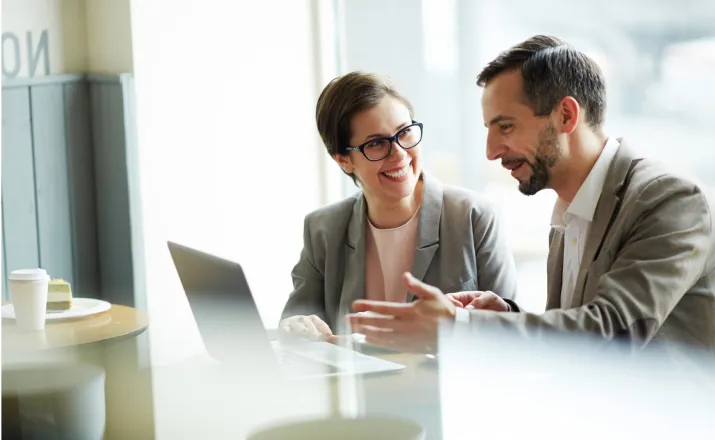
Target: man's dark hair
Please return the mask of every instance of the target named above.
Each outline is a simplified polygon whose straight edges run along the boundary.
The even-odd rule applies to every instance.
[[[523,95],[525,103],[533,110],[536,116],[545,116],[551,113],[559,101],[566,96],[572,96],[585,110],[585,120],[593,128],[600,128],[603,123],[606,104],[606,95],[605,80],[599,66],[586,55],[556,37],[541,35],[536,35],[502,52],[481,71],[477,78],[477,84],[482,87],[486,86],[489,82],[503,72],[521,69],[523,81]]]

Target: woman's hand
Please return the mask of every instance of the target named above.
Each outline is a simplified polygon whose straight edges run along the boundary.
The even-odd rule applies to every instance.
[[[327,324],[316,315],[304,316],[306,315],[295,315],[281,321],[279,325],[279,336],[284,337],[294,336],[316,340],[324,340],[329,341],[333,339],[333,333]]]

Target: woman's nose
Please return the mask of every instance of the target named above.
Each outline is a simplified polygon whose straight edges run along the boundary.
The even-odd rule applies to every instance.
[[[392,150],[390,154],[390,155],[395,157],[401,159],[407,155],[407,154],[406,150],[399,145],[394,139],[392,142]]]

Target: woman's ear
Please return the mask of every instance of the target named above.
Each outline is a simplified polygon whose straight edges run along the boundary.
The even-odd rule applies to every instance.
[[[354,172],[354,167],[351,160],[349,156],[345,155],[335,154],[332,157],[338,164],[346,174],[351,174]]]

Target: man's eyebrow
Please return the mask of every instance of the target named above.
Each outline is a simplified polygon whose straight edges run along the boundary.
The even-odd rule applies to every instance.
[[[497,115],[497,116],[493,118],[489,121],[489,125],[485,124],[485,126],[497,124],[501,122],[514,120],[515,118],[509,116],[503,115]]]

